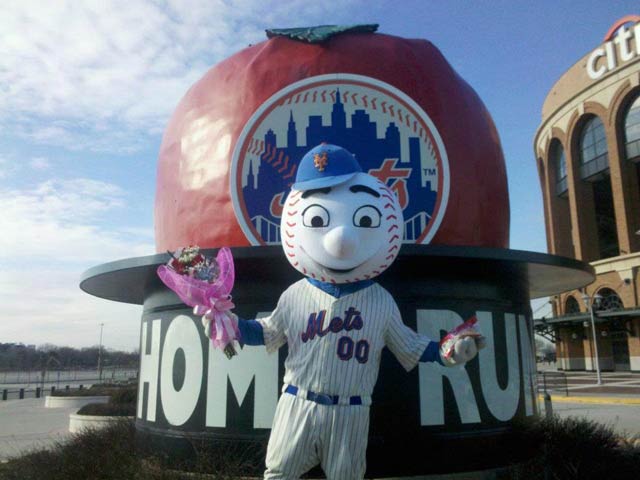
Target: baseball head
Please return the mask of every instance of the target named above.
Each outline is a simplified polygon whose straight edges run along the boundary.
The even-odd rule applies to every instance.
[[[362,172],[359,165],[351,153],[340,147],[323,144],[313,149],[303,157],[295,183],[285,202],[281,223],[282,243],[287,258],[294,267],[305,275],[321,281],[341,284],[374,278],[388,268],[398,255],[403,236],[403,222],[402,211],[395,194],[377,178]]]

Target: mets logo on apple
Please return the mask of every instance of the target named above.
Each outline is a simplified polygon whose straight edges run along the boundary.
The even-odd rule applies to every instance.
[[[397,195],[404,217],[403,243],[429,243],[437,231],[445,212],[449,190],[449,172],[447,156],[442,139],[427,113],[408,96],[393,86],[372,78],[353,74],[332,74],[313,77],[296,82],[279,91],[261,105],[246,124],[234,149],[231,168],[231,193],[237,218],[246,238],[254,245],[280,244],[280,220],[284,201],[294,181],[298,162],[307,151],[323,142],[341,146],[354,154],[364,171],[380,179]]]

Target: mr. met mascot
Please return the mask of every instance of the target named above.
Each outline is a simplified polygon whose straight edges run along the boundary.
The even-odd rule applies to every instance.
[[[360,479],[364,476],[371,396],[378,374],[382,349],[387,346],[405,369],[410,370],[420,362],[437,362],[448,366],[465,363],[474,357],[483,344],[483,337],[463,336],[457,340],[453,355],[448,358],[441,356],[438,342],[418,334],[403,324],[397,305],[389,293],[372,280],[392,264],[400,249],[403,232],[403,216],[397,198],[387,186],[374,177],[363,172],[355,157],[345,149],[334,145],[322,144],[310,150],[301,160],[294,185],[285,202],[281,223],[282,244],[288,261],[306,277],[292,285],[283,293],[271,315],[257,320],[239,320],[239,328],[242,344],[265,345],[268,352],[276,352],[284,343],[288,345],[283,392],[278,402],[267,452],[265,479],[296,479],[319,463],[329,480]],[[206,336],[211,336],[211,323],[205,317]]]

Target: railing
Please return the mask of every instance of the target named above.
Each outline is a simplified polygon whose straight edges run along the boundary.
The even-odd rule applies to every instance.
[[[56,390],[57,390],[55,386],[51,386],[50,389],[44,389],[40,387],[33,389],[19,388],[21,389],[8,389],[6,388],[1,390],[1,401],[30,398],[40,398],[48,394],[53,395]],[[72,390],[68,384],[63,389],[68,392]],[[77,390],[85,389],[82,383]],[[48,390],[51,393],[47,393]]]
[[[135,367],[126,367],[122,366],[112,367],[104,367],[100,380],[100,372],[96,369],[84,369],[46,370],[38,369],[15,371],[0,371],[0,389],[14,385],[15,386],[19,385],[28,388],[33,385],[34,386],[47,387],[54,384],[58,387],[62,385],[70,384],[106,382],[113,383],[124,381],[137,376],[138,369]]]
[[[549,393],[553,392],[558,393],[564,393],[565,396],[568,396],[568,388],[566,374],[563,372],[551,372],[546,371],[542,372],[538,372],[538,392],[545,393]]]

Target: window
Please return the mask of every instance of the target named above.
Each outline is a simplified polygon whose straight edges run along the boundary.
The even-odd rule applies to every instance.
[[[606,311],[613,310],[620,310],[625,308],[622,301],[618,295],[614,290],[608,288],[604,288],[597,292],[602,296],[602,299],[598,309]]]
[[[556,149],[555,155],[556,159],[557,173],[557,178],[560,180],[565,179],[567,174],[566,169],[566,162],[564,150],[558,142]]]
[[[626,150],[626,155],[629,160],[636,157],[640,157],[640,96],[638,96],[629,108],[625,118],[624,131]]]
[[[565,307],[565,315],[569,315],[573,314],[580,313],[580,309],[579,304],[575,297],[571,296],[570,296],[566,298]]]
[[[556,171],[556,194],[560,196],[567,192],[567,176],[565,152],[560,142],[555,139],[551,151],[552,164]]]
[[[598,117],[594,117],[586,123],[583,129],[580,144],[581,156],[581,163],[585,164],[607,153],[607,147],[606,136],[604,126]]]
[[[608,169],[607,142],[604,126],[601,120],[593,115],[585,124],[581,132],[579,148],[580,166],[580,174],[582,179],[586,179],[596,174]]]

